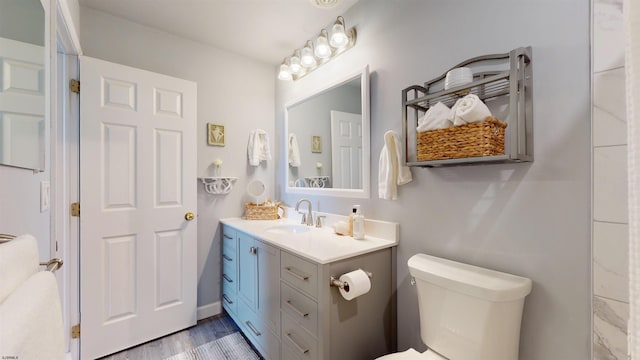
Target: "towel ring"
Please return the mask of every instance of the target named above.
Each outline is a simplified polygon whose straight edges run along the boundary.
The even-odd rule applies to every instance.
[[[63,260],[59,258],[54,258],[46,262],[40,262],[40,266],[45,266],[47,271],[54,272],[61,268],[63,265]]]
[[[5,234],[1,234],[0,232],[0,244],[3,243],[8,242],[16,238],[16,236],[15,235]]]
[[[47,271],[55,272],[63,266],[63,260],[59,258],[52,258],[52,259],[46,262],[40,262],[39,265],[41,266],[45,266]],[[5,234],[0,234],[0,244],[6,242],[8,242],[15,239],[16,237],[15,235]]]

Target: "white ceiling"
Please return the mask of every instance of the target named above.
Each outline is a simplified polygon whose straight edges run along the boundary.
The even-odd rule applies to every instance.
[[[296,49],[301,48],[307,39],[314,39],[323,27],[329,27],[339,15],[343,15],[357,0],[341,0],[341,3],[330,9],[319,9],[312,4],[313,0],[80,0],[80,4],[119,17],[218,48],[223,49],[274,65],[279,63]],[[349,19],[346,19],[347,26],[351,27]]]

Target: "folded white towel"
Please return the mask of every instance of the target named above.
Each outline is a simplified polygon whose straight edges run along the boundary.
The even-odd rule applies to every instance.
[[[424,115],[418,120],[418,124],[417,131],[422,132],[432,130],[448,128],[454,125],[450,118],[454,117],[451,114],[452,110],[441,102],[437,102],[434,106],[430,107]]]
[[[18,286],[0,305],[0,355],[22,360],[34,360],[41,359],[64,360],[65,356],[62,314],[57,283],[54,275],[48,271],[41,271],[32,275]]]
[[[470,123],[484,121],[487,117],[492,115],[487,106],[474,94],[470,94],[458,100],[452,108],[452,119],[454,126],[464,125]]]
[[[36,239],[32,235],[24,234],[8,242],[0,244],[0,303],[23,282],[39,270],[39,257],[37,243]],[[6,355],[1,352],[0,355]]]
[[[257,129],[252,131],[249,137],[248,146],[247,148],[249,164],[252,166],[258,166],[261,161],[266,161],[272,159],[269,145],[269,140],[268,135],[265,130]]]
[[[298,167],[301,165],[300,158],[300,154],[299,147],[296,136],[293,132],[289,134],[288,147],[288,151],[289,165],[293,167]]]
[[[384,135],[384,140],[385,144],[381,151],[379,161],[379,173],[378,178],[379,198],[389,200],[393,200],[397,199],[397,186],[405,184],[412,181],[412,175],[409,167],[403,166],[401,157],[402,153],[400,147],[401,143],[398,134],[393,131],[387,131]]]

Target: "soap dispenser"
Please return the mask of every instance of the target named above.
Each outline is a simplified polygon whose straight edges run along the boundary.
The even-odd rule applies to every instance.
[[[364,217],[360,210],[360,206],[356,206],[354,207],[355,213],[353,221],[353,235],[352,235],[354,239],[362,240],[365,236],[364,229]]]
[[[348,234],[349,236],[353,236],[353,230],[354,222],[354,218],[357,212],[359,205],[353,205],[352,210],[353,211],[349,214],[348,229]]]

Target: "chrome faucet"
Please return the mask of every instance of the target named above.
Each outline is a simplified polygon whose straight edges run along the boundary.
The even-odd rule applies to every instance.
[[[306,199],[302,199],[298,200],[295,209],[299,214],[302,214],[302,219],[301,223],[310,226],[314,225],[313,224],[313,220],[312,205],[310,201],[311,200]],[[307,208],[307,212],[306,214],[299,211],[299,207],[301,203],[306,202],[308,206]]]

